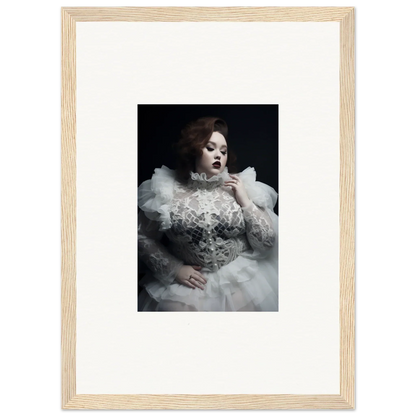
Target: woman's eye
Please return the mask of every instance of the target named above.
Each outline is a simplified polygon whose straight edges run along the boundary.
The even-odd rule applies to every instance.
[[[206,147],[206,149],[210,152],[214,151],[214,148]],[[221,151],[221,152],[224,156],[228,153],[226,151]]]

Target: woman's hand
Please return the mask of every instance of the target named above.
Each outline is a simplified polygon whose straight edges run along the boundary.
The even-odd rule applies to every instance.
[[[252,203],[248,196],[245,188],[243,183],[239,177],[237,175],[229,174],[229,175],[232,179],[229,181],[225,181],[224,184],[231,187],[234,193],[237,202],[240,206],[244,208],[250,206]]]
[[[177,274],[176,279],[179,283],[194,289],[197,287],[204,290],[204,286],[203,285],[207,283],[206,279],[204,277],[198,270],[200,270],[202,266],[197,266],[183,265]]]

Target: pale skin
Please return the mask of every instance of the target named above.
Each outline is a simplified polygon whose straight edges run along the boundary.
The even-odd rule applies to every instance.
[[[228,159],[227,150],[227,144],[226,140],[222,134],[218,132],[214,132],[206,145],[202,150],[202,155],[196,159],[196,172],[200,174],[205,173],[208,178],[223,172]],[[202,266],[190,265],[183,265],[177,273],[176,279],[179,283],[194,289],[199,288],[203,290],[207,280],[200,271]],[[229,174],[231,180],[225,181],[224,185],[231,188],[238,204],[243,208],[249,207],[252,203],[248,196],[243,183],[237,175]],[[212,164],[220,162],[220,166]]]

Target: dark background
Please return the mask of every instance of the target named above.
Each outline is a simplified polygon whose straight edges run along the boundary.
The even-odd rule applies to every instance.
[[[187,123],[200,117],[211,116],[223,118],[228,125],[229,130],[228,145],[237,156],[237,167],[239,172],[250,166],[256,169],[257,175],[257,180],[263,182],[272,187],[278,192],[278,105],[138,105],[138,186],[145,180],[150,179],[155,169],[165,165],[171,169],[175,169],[175,158],[172,146],[180,137],[180,132]],[[278,215],[278,203],[274,209]]]

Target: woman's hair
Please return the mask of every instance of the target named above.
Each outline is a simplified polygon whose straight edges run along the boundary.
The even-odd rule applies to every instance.
[[[214,132],[218,132],[222,134],[227,141],[227,151],[228,157],[226,165],[230,173],[236,172],[235,163],[236,157],[229,147],[228,140],[228,127],[226,123],[223,119],[216,117],[203,117],[187,124],[181,132],[180,140],[174,146],[177,158],[177,174],[179,179],[186,180],[190,177],[190,171],[195,171],[195,164],[196,158],[201,156],[203,149],[206,145]]]

